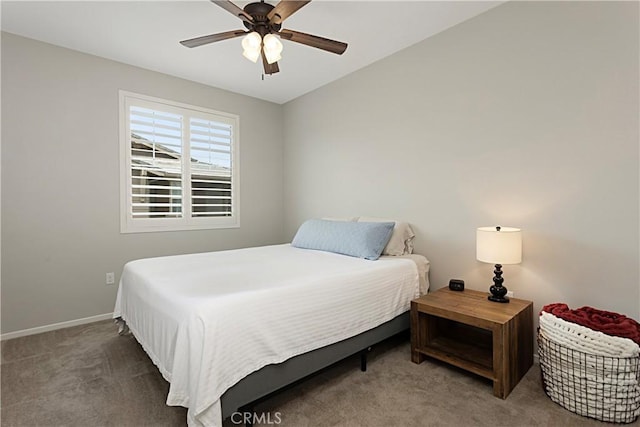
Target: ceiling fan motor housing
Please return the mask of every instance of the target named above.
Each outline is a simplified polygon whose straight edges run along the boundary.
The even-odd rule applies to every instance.
[[[264,2],[255,2],[246,5],[243,10],[253,18],[254,22],[252,23],[243,21],[244,26],[249,30],[258,32],[263,37],[267,34],[274,32],[278,32],[281,28],[281,24],[270,24],[269,22],[268,15],[274,7],[274,6]]]

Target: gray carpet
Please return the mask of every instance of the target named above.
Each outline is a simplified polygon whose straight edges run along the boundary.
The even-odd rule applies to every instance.
[[[435,361],[428,360],[419,365],[410,362],[410,349],[407,336],[391,339],[375,347],[370,354],[367,373],[359,372],[359,357],[352,357],[313,377],[257,405],[255,411],[267,425],[280,421],[281,426],[369,426],[573,426],[602,424],[568,412],[549,400],[541,389],[539,367],[535,365],[505,401],[493,396],[491,384],[485,380]],[[2,342],[1,387],[1,426],[186,426],[186,409],[164,405],[169,386],[132,336],[118,336],[115,325],[109,320]],[[230,420],[226,420],[225,427],[234,425]]]

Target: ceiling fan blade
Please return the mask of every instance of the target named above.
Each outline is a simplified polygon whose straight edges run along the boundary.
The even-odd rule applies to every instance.
[[[263,64],[264,72],[269,75],[274,74],[279,72],[279,67],[277,62],[270,64],[268,62],[265,54],[263,49],[261,53]]]
[[[247,32],[240,30],[231,31],[203,36],[191,39],[180,41],[180,44],[190,48],[196,47],[207,44],[219,41],[237,37],[241,36],[246,34]]]
[[[291,15],[310,2],[312,0],[303,1],[281,0],[269,13],[267,16],[268,19],[271,24],[280,24]]]
[[[282,39],[288,40],[321,49],[329,52],[341,55],[346,50],[348,45],[345,43],[333,40],[296,31],[292,30],[284,29],[278,33]]]
[[[230,1],[226,0],[209,0],[213,3],[219,6],[246,22],[252,23],[254,22],[253,18],[242,9]]]

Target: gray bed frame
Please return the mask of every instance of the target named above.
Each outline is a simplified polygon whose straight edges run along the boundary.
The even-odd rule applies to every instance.
[[[361,369],[366,371],[366,351],[372,346],[384,340],[409,329],[409,313],[408,311],[377,327],[345,340],[299,355],[279,364],[268,365],[244,378],[226,391],[221,398],[222,415],[224,420],[236,412],[242,412],[251,409],[254,403],[341,360],[360,352],[363,356]]]

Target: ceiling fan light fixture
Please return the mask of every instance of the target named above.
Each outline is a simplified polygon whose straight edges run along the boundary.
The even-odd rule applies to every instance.
[[[262,43],[262,39],[259,33],[255,32],[251,32],[244,37],[242,41],[243,52],[243,56],[248,59],[255,63],[260,56],[260,52]]]
[[[180,41],[183,46],[191,48],[242,36],[243,56],[256,63],[261,56],[264,72],[269,75],[280,72],[278,62],[281,58],[283,48],[280,38],[284,38],[289,41],[316,48],[340,55],[344,53],[347,48],[347,44],[342,42],[293,30],[281,28],[284,21],[312,0],[279,0],[275,6],[262,0],[252,0],[242,8],[230,0],[211,0],[211,2],[242,20],[244,26],[248,31],[241,29],[207,35]]]
[[[260,51],[259,49],[257,50],[244,50],[243,52],[243,56],[249,60],[255,63],[256,63],[258,59],[260,56]]]
[[[263,47],[266,59],[268,64],[271,64],[280,60],[283,46],[279,39],[275,35],[271,34],[266,34],[263,40]]]

